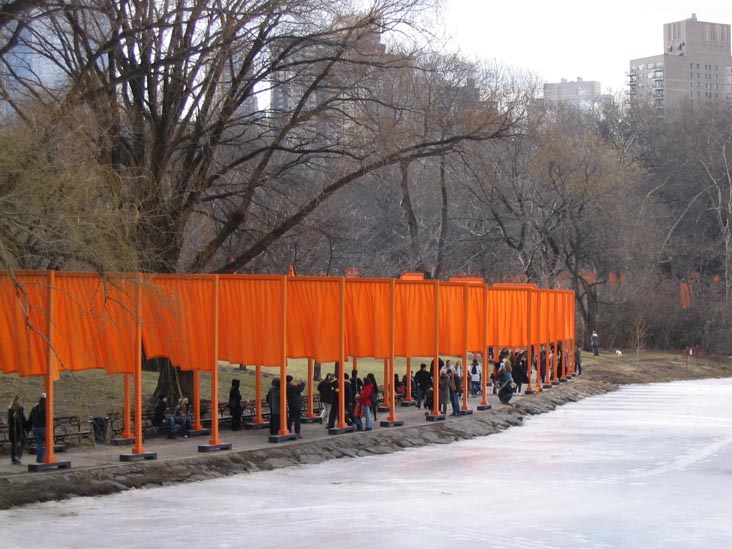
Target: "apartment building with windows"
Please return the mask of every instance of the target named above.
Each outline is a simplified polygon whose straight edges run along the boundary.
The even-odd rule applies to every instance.
[[[543,99],[547,102],[573,106],[582,109],[592,109],[602,102],[608,100],[611,96],[601,94],[601,83],[598,81],[586,81],[578,76],[576,81],[569,81],[563,78],[559,83],[545,83],[543,86]]]
[[[652,102],[660,114],[681,104],[697,105],[706,102],[727,102],[732,104],[732,55],[729,24],[698,21],[695,13],[690,18],[677,22],[665,24],[663,28],[664,50],[662,54],[630,60],[628,76],[628,95],[630,100],[644,100]]]

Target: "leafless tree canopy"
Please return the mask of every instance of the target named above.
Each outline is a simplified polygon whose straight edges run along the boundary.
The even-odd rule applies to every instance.
[[[666,345],[718,340],[729,329],[725,308],[732,294],[732,247],[729,109],[693,109],[662,119],[642,106],[610,102],[585,111],[543,103],[537,96],[538,83],[532,76],[488,62],[475,62],[442,51],[424,22],[434,17],[436,0],[131,0],[34,2],[4,1],[0,12],[0,227],[0,264],[3,268],[134,269],[156,272],[285,272],[289,264],[306,274],[341,274],[351,267],[366,276],[392,276],[416,270],[436,279],[471,273],[493,280],[523,280],[576,289],[582,330],[601,329],[607,342],[642,341]],[[696,309],[678,312],[678,283],[694,284]],[[694,316],[703,307],[707,321]]]

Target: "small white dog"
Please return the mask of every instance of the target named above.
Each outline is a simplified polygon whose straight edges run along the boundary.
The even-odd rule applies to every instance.
[[[623,355],[622,351],[620,350],[616,350],[615,353],[618,357],[622,357]]]

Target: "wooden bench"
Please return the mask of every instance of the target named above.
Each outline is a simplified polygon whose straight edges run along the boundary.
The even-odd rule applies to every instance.
[[[83,422],[79,416],[61,416],[54,418],[54,438],[56,442],[61,442],[66,443],[69,438],[77,438],[80,445],[85,437],[92,446],[94,443],[93,432],[90,421]]]
[[[5,444],[10,444],[9,433],[9,429],[7,424],[3,422],[0,422],[0,447],[5,447]]]

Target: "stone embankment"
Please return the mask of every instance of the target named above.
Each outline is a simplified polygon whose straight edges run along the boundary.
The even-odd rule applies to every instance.
[[[523,423],[525,417],[550,411],[564,404],[617,389],[617,384],[586,380],[581,377],[537,395],[517,399],[515,404],[508,406],[499,405],[492,410],[444,422],[424,422],[393,428],[383,428],[370,432],[338,436],[325,436],[315,439],[251,449],[243,449],[213,454],[198,454],[172,459],[103,465],[78,469],[69,469],[9,476],[0,479],[0,510],[36,502],[65,499],[70,497],[103,495],[130,489],[212,479],[235,474],[260,471],[305,464],[316,464],[327,460],[389,453],[430,444],[445,444],[492,434]]]

